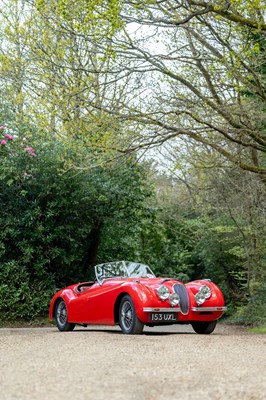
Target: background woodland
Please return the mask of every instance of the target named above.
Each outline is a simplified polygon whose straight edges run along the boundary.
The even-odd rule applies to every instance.
[[[185,282],[199,278],[210,278],[218,284],[225,294],[229,315],[234,322],[259,325],[266,324],[266,250],[265,233],[266,196],[266,39],[265,2],[261,0],[203,1],[183,0],[78,0],[74,3],[69,0],[0,0],[0,320],[15,319],[33,320],[46,315],[51,296],[58,289],[73,282],[93,279],[93,266],[97,263],[122,259],[138,261],[149,264],[156,274],[177,277]]]

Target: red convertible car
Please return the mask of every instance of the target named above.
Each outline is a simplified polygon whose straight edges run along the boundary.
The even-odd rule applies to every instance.
[[[92,324],[114,325],[119,324],[123,333],[128,334],[138,334],[142,333],[144,325],[150,326],[176,324],[191,324],[195,332],[201,334],[211,334],[215,328],[216,323],[226,309],[222,292],[214,283],[207,279],[197,280],[184,284],[177,279],[156,277],[148,266],[134,262],[119,261],[102,264],[95,266],[96,281],[79,283],[67,287],[56,293],[51,301],[49,315],[51,320],[55,319],[59,331],[72,331],[76,324],[85,326]]]

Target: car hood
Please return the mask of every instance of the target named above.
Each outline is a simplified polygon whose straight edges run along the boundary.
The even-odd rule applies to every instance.
[[[136,278],[135,281],[143,285],[152,290],[158,289],[158,288],[163,285],[167,286],[172,292],[173,285],[177,283],[181,283],[181,282],[175,279],[171,278],[164,278],[160,277],[158,278]]]

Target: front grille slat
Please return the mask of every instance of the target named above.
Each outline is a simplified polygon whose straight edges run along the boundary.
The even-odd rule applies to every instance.
[[[178,283],[173,286],[174,290],[180,297],[180,304],[179,304],[182,314],[186,315],[189,311],[189,298],[186,287],[182,284]]]

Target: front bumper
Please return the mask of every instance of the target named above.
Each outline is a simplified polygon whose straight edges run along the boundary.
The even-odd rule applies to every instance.
[[[179,307],[178,308],[174,307],[176,308],[143,308],[143,312],[156,312],[154,313],[159,312],[179,312],[181,311]]]
[[[215,307],[193,307],[192,306],[191,311],[196,312],[225,312],[227,309],[226,305],[221,307],[217,306]],[[144,309],[143,307],[143,312],[181,312],[181,310],[179,307],[171,308],[149,308],[145,307]]]
[[[192,307],[192,311],[195,312],[225,312],[227,309],[226,305],[221,307],[217,306],[215,307]]]

